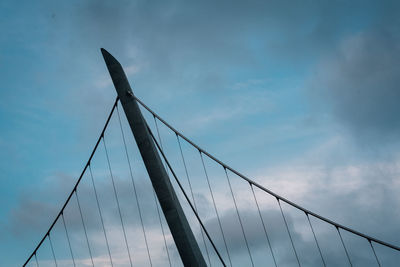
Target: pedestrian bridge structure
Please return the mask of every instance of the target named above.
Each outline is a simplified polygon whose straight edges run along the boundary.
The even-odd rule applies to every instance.
[[[206,151],[169,124],[138,98],[133,93],[120,63],[103,48],[102,53],[118,95],[92,152],[82,172],[68,197],[48,229],[26,260],[24,266],[217,266],[400,266],[400,248],[319,215],[269,190],[267,185],[262,185],[241,173]]]

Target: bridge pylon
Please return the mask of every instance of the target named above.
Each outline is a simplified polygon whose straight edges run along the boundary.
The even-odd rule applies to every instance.
[[[106,64],[129,124],[132,131],[151,181],[172,235],[184,266],[198,266],[200,267],[207,266],[200,249],[177,197],[151,136],[146,122],[141,112],[121,64],[108,52],[104,49],[101,49]]]

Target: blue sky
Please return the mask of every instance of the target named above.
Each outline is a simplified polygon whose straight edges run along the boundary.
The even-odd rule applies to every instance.
[[[73,182],[83,167],[115,98],[115,93],[99,50],[103,46],[122,63],[137,96],[184,133],[224,161],[278,193],[330,218],[397,245],[400,241],[396,234],[400,223],[399,196],[399,132],[400,33],[399,4],[395,1],[216,1],[187,2],[183,1],[158,2],[148,1],[72,1],[67,2],[41,1],[1,1],[0,6],[0,65],[1,77],[0,104],[0,225],[2,266],[19,266],[45,231],[72,187]]]

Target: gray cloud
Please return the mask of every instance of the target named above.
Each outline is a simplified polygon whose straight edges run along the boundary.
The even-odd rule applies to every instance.
[[[391,198],[391,194],[387,194],[383,185],[376,191],[377,185],[365,182],[379,171],[372,167],[366,170],[371,175],[364,179],[357,189],[339,193],[334,189],[338,181],[331,181],[327,176],[324,185],[332,189],[328,191],[324,191],[315,186],[311,187],[312,191],[324,192],[324,201],[320,204],[324,210],[329,210],[334,218],[349,221],[354,225],[363,225],[367,229],[376,229],[371,235],[376,236],[388,241],[393,240],[390,236],[395,230],[398,224],[398,218],[393,215],[393,207],[382,203],[397,203],[396,199]],[[62,195],[66,191],[65,186],[74,180],[65,175],[60,175],[51,187],[53,191],[45,190],[42,201],[35,201],[31,199],[23,199],[18,209],[13,212],[11,223],[20,234],[19,238],[30,238],[28,234],[35,226],[39,232],[49,224],[50,218],[57,212],[56,205],[46,206],[48,194]],[[285,214],[291,234],[302,264],[306,266],[321,266],[320,258],[304,214],[297,212],[283,204]],[[273,208],[261,206],[262,215],[265,221],[274,252],[279,264],[285,266],[296,266],[296,260],[278,207]],[[248,206],[252,199],[241,199],[239,205],[247,208],[240,211],[245,231],[256,266],[261,266],[267,261],[273,264],[258,214],[254,206]],[[111,184],[96,172],[97,182],[96,182],[107,230],[110,236],[113,255],[120,255],[121,260],[125,258],[122,235]],[[90,241],[94,248],[95,257],[103,257],[108,254],[105,249],[101,226],[97,212],[92,188],[84,181],[78,190],[88,229]],[[137,241],[133,247],[135,252],[144,251],[143,239],[139,241],[141,230],[135,209],[129,177],[117,175],[116,183],[124,218],[128,231],[128,237]],[[153,204],[154,200],[148,184],[143,182],[137,177],[139,181],[137,184],[146,225],[147,232],[150,236],[152,252],[162,263],[166,258],[162,251],[163,242]],[[225,210],[220,215],[229,250],[235,263],[246,266],[249,262],[246,247],[235,210],[231,208]],[[343,249],[334,228],[312,218],[312,221],[326,261],[335,266],[346,264]],[[85,244],[82,240],[83,232],[76,205],[73,200],[66,210],[65,217],[74,247],[80,251],[76,256],[83,261],[87,255]],[[366,266],[373,264],[373,257],[366,241],[343,232],[343,236],[354,264]],[[227,259],[224,244],[217,220],[213,214],[212,206],[204,195],[196,193],[196,198],[203,212],[208,214],[205,224],[213,239],[226,261]],[[62,225],[58,223],[52,235],[60,257],[68,260],[68,253],[61,254],[62,244],[66,245]],[[392,253],[377,246],[378,253],[387,266],[395,266],[396,259]],[[168,246],[176,261],[180,261],[169,235]],[[387,168],[386,175],[393,179],[396,171]],[[197,226],[192,224],[193,229],[201,243]],[[365,190],[371,198],[366,206]],[[371,210],[380,210],[374,213],[374,218],[369,219]],[[146,255],[142,254],[140,261],[146,262]],[[385,225],[384,231],[379,227],[380,223]],[[387,222],[385,218],[392,218],[392,222]],[[313,201],[305,197],[306,202]],[[48,216],[36,216],[44,213]],[[212,251],[211,245],[207,248]],[[337,176],[333,173],[328,175]]]
[[[62,204],[63,196],[67,195],[75,179],[67,175],[55,175],[41,193],[40,199],[29,197],[22,198],[15,209],[11,213],[5,228],[10,230],[16,240],[27,241],[34,241],[33,246],[42,238],[53,219],[57,215]],[[114,177],[126,233],[131,252],[133,253],[136,266],[148,266],[147,252],[130,177],[126,176],[116,176]],[[126,262],[127,257],[123,234],[117,206],[110,179],[107,175],[101,176],[97,174],[95,182],[105,227],[113,259],[122,262]],[[92,254],[100,266],[108,264],[108,255],[102,227],[93,189],[90,183],[90,177],[85,176],[78,188],[78,193]],[[154,262],[164,266],[167,260],[167,256],[165,252],[164,243],[150,182],[135,176],[137,190],[148,242]],[[64,210],[64,216],[75,258],[76,259],[90,264],[88,251],[83,227],[76,199],[74,195]],[[61,216],[50,233],[58,261],[65,261],[66,266],[72,263],[68,249],[62,217]],[[175,246],[172,241],[168,227],[163,218],[162,221],[167,240],[167,245],[172,258],[173,262],[181,262]],[[50,259],[50,255],[46,255],[48,242],[45,241],[38,253],[41,260]],[[59,202],[49,204],[48,199],[55,199]]]
[[[397,38],[389,35],[397,35],[396,28],[390,25],[399,25],[396,13],[399,5],[394,2],[377,3],[373,1],[356,1],[349,3],[314,1],[300,3],[272,1],[205,1],[190,4],[184,1],[162,3],[150,1],[88,1],[75,6],[66,7],[67,12],[60,10],[53,30],[58,34],[59,28],[66,28],[72,33],[58,40],[64,41],[66,37],[70,43],[68,55],[78,51],[94,51],[103,46],[119,58],[126,68],[133,67],[138,71],[129,75],[143,98],[150,97],[154,101],[174,97],[175,101],[185,103],[190,92],[212,92],[207,98],[225,96],[232,84],[232,73],[254,73],[254,78],[269,78],[281,84],[281,77],[276,79],[270,75],[277,69],[284,69],[284,75],[300,69],[308,70],[320,57],[329,54],[334,54],[320,64],[312,86],[322,90],[323,102],[330,103],[336,117],[357,132],[369,137],[386,133],[383,138],[389,138],[397,133],[398,121],[393,121],[396,111],[396,77],[398,71],[394,65],[398,56]],[[96,94],[82,92],[93,92],[93,90],[70,91],[71,99],[80,99],[82,107],[91,102],[89,109],[96,117],[101,103],[105,103],[113,91],[106,86],[97,90]],[[361,34],[346,42],[334,52],[338,42],[344,34],[348,35],[365,28],[383,29],[391,34]],[[194,101],[189,104],[181,104],[183,109],[205,108]],[[265,100],[257,105],[267,105]],[[108,74],[102,69],[101,76]],[[361,25],[353,25],[357,20]],[[89,82],[86,87],[93,86]],[[207,106],[213,105],[212,100]]]
[[[310,162],[305,164],[306,170],[299,168],[295,168],[287,173],[271,173],[272,177],[276,175],[275,181],[281,180],[286,176],[294,176],[283,181],[283,186],[293,186],[297,191],[291,198],[289,193],[284,194],[294,201],[315,212],[332,220],[371,236],[395,245],[399,244],[400,239],[394,234],[400,222],[399,210],[395,203],[399,202],[398,195],[398,161],[390,162],[385,161],[332,167],[329,160],[320,166],[317,164],[310,168]],[[343,259],[343,251],[335,229],[331,226],[320,221],[312,219],[317,236],[326,257],[338,263],[333,265],[340,266],[347,263]],[[352,260],[363,266],[369,266],[375,264],[373,255],[367,241],[343,231],[342,234]],[[377,245],[381,249],[377,256],[389,266],[395,266],[399,256],[397,252]],[[294,225],[303,230],[299,232],[304,233],[304,223],[301,219],[302,213],[297,216],[293,211]],[[325,152],[320,151],[316,156],[321,157]],[[284,209],[291,212],[293,209]],[[310,169],[315,167],[317,171],[313,170]],[[284,166],[277,169],[285,169]],[[288,163],[289,166],[296,165]],[[311,162],[316,162],[314,158]],[[296,197],[297,193],[301,197]]]
[[[322,261],[307,221],[305,216],[300,216],[286,207],[285,210],[285,215],[298,257],[302,266],[322,266]],[[271,244],[275,257],[279,266],[298,266],[294,252],[281,215],[279,210],[273,209],[263,209],[261,212],[265,221]],[[240,212],[243,223],[245,233],[250,249],[255,266],[273,265],[273,261],[266,238],[264,234],[260,219],[256,210],[250,208]],[[319,242],[325,262],[329,265],[336,266],[342,266],[347,264],[347,260],[340,240],[335,228],[330,225],[310,217]],[[250,264],[250,260],[246,246],[245,240],[242,233],[235,210],[229,210],[220,217],[228,248],[231,257],[234,263],[246,266]],[[350,254],[351,260],[354,265],[371,266],[375,265],[375,259],[367,241],[342,231],[345,243]],[[222,256],[226,262],[229,262],[224,243],[218,224],[217,218],[213,218],[206,221],[206,226]],[[387,251],[382,254],[382,259],[388,266],[396,266],[396,258]],[[199,235],[198,240],[201,240]]]
[[[54,31],[63,36],[53,43],[55,47],[66,41],[68,45],[62,44],[64,54],[73,55],[79,50],[81,58],[96,53],[95,59],[99,57],[98,48],[103,46],[115,54],[127,66],[132,65],[141,71],[141,75],[134,80],[144,90],[149,89],[160,96],[170,95],[163,90],[181,93],[187,90],[223,89],[234,70],[253,72],[272,63],[274,58],[289,70],[301,62],[313,61],[315,55],[334,48],[336,36],[350,23],[353,16],[360,15],[356,10],[363,10],[356,5],[336,7],[311,1],[307,4],[281,1],[254,1],[249,3],[204,1],[193,5],[185,2],[163,3],[122,1],[118,3],[103,1],[88,1],[56,12]],[[331,104],[336,117],[356,132],[390,137],[399,131],[396,123],[389,125],[388,121],[394,118],[388,110],[398,111],[393,101],[398,95],[393,84],[399,80],[395,76],[399,69],[391,67],[398,58],[397,40],[389,34],[361,34],[344,42],[335,55],[328,59],[324,68],[316,75],[315,86],[323,88],[324,100]],[[59,204],[47,205],[48,199],[58,199],[73,184],[73,179],[66,179],[65,188],[49,186],[54,192],[50,195],[43,194],[46,201],[37,201],[26,197],[21,200],[20,207],[13,212],[11,223],[14,231],[26,234],[34,228],[41,233],[57,211]],[[275,230],[271,237],[284,264],[296,264],[288,240],[277,236],[278,232],[284,233],[277,211],[263,210],[265,217],[272,218],[271,229]],[[118,218],[110,185],[103,183],[98,188],[108,225],[116,225]],[[81,101],[96,110],[95,117],[100,117],[97,110],[103,109],[107,93],[102,92],[101,88],[95,93],[82,93],[80,89],[71,92],[71,98]],[[243,212],[248,219],[245,226],[257,254],[265,252],[256,213]],[[116,176],[121,195],[124,215],[136,219],[134,227],[138,226],[134,211],[129,181]],[[368,208],[360,209],[362,201],[348,204],[353,197],[351,192],[334,203],[327,201],[324,209],[335,210],[342,206],[352,207],[347,210],[361,210],[364,218],[368,218]],[[245,249],[238,225],[228,224],[227,229],[235,243],[232,248],[239,255],[245,255]],[[288,216],[289,225],[292,230],[296,245],[309,247],[312,242],[302,236],[303,230],[295,228],[295,216]],[[146,224],[153,230],[156,224],[156,216],[150,217],[152,194],[142,194],[146,214]],[[84,207],[88,223],[93,226],[95,235],[100,236],[97,210]],[[80,225],[79,215],[74,208],[68,215],[67,222],[73,232],[79,233]],[[385,16],[391,17],[396,9],[384,8],[385,12],[376,8],[377,20],[385,21]],[[335,265],[343,255],[339,248],[327,251]],[[89,186],[78,189],[82,195],[93,201],[93,195]],[[223,217],[223,222],[235,222],[235,213],[229,210]],[[318,266],[318,257],[313,250],[309,259],[301,259]],[[340,216],[356,223],[361,218],[355,218],[354,213],[348,212]],[[379,210],[389,199],[373,193],[374,199],[379,199]],[[219,232],[215,218],[207,222],[213,232]],[[385,228],[384,238],[397,230],[394,224]],[[380,105],[376,113],[370,111],[374,104],[370,99],[376,98]],[[392,218],[389,207],[380,222],[385,222],[385,218]],[[365,99],[359,97],[358,89],[370,95]],[[76,63],[76,58],[68,56],[67,64]],[[337,199],[338,195],[326,195],[322,198]],[[369,73],[377,73],[377,80],[371,78]],[[138,185],[140,191],[145,191],[146,185]],[[322,239],[330,239],[325,233],[320,233]],[[206,198],[200,194],[199,200],[206,203]],[[342,89],[332,92],[340,84]],[[56,32],[65,26],[68,30]],[[378,231],[379,224],[371,226]],[[380,189],[384,195],[386,185]],[[386,86],[381,90],[375,90],[382,85]],[[370,113],[371,118],[366,118],[365,113]],[[32,210],[44,215],[39,217]],[[352,106],[352,102],[357,102],[357,107]],[[219,247],[224,247],[218,238]],[[360,4],[370,6],[364,1]],[[325,188],[320,194],[327,193]]]
[[[141,71],[140,77],[136,77],[138,85],[149,86],[158,93],[164,93],[159,87],[183,91],[193,89],[206,90],[223,89],[229,79],[229,75],[235,70],[257,70],[279,61],[289,68],[309,61],[309,55],[313,57],[333,46],[332,42],[342,30],[342,26],[361,15],[360,7],[365,5],[364,1],[359,3],[355,2],[350,4],[351,11],[344,13],[343,9],[350,7],[336,3],[316,1],[297,3],[272,0],[268,1],[203,1],[196,3],[190,3],[183,1],[174,1],[166,3],[151,1],[88,1],[79,5],[67,8],[70,12],[61,12],[59,21],[54,28],[55,32],[60,27],[67,27],[72,33],[70,41],[72,51],[83,45],[90,50],[96,49],[100,46],[108,48],[128,64],[137,64]],[[366,7],[375,6],[371,4]]]
[[[187,96],[192,92],[212,92],[207,97],[222,100],[236,81],[232,77],[233,73],[253,73],[255,79],[271,79],[281,84],[282,76],[275,78],[276,69],[283,70],[282,77],[289,77],[292,71],[307,70],[322,56],[335,49],[338,41],[342,36],[366,28],[380,27],[396,35],[397,16],[398,4],[390,1],[379,3],[372,1],[354,1],[350,3],[341,3],[329,1],[310,1],[299,3],[284,1],[202,1],[198,3],[190,3],[183,1],[174,1],[166,3],[151,1],[129,1],[123,0],[114,2],[104,1],[89,1],[65,7],[62,11],[55,7],[48,14],[56,13],[56,19],[51,18],[53,35],[61,37],[52,40],[54,46],[65,46],[65,54],[74,54],[78,51],[84,52],[84,57],[94,57],[98,65],[102,64],[98,48],[102,46],[109,50],[128,68],[132,67],[138,71],[129,75],[134,87],[138,87],[139,96],[162,102],[169,98],[182,103],[182,109],[198,109],[205,108],[194,100],[187,102]],[[392,41],[385,37],[383,41],[375,42],[354,56],[350,61],[333,60],[320,69],[329,69],[330,78],[321,73],[314,83],[315,87],[324,88],[341,86],[345,88],[356,82],[361,88],[377,86],[363,80],[359,83],[352,78],[339,76],[344,64],[353,69],[370,73],[374,69],[369,69],[359,60],[365,56],[376,63],[379,52],[388,49],[393,52],[393,45],[387,44]],[[334,102],[335,114],[350,125],[357,121],[355,128],[366,124],[365,111],[370,104],[358,99],[360,108],[350,108],[350,102],[357,97],[357,91],[344,89],[343,97],[322,93],[329,96],[328,102]],[[86,81],[83,89],[69,91],[71,102],[79,101],[79,106],[88,106],[90,116],[96,117],[107,101],[113,98],[113,91],[107,85],[94,91],[92,83]],[[109,79],[104,67],[98,70],[86,69],[82,66],[83,71],[90,73],[97,72],[95,77],[87,76],[91,81],[96,80],[95,84],[104,76]],[[388,85],[385,75],[392,77],[395,73],[380,73],[375,83]],[[374,123],[383,124],[380,112],[370,114]],[[59,60],[70,67],[72,58]],[[365,50],[374,50],[374,55],[370,56]],[[396,60],[389,58],[386,67]],[[259,106],[267,105],[266,101],[260,101]],[[87,118],[89,126],[94,120]],[[338,82],[328,85],[332,79]],[[216,104],[209,101],[208,107]],[[374,125],[367,128],[370,133]],[[329,101],[334,97],[338,101]],[[385,98],[393,99],[396,95]],[[380,96],[389,94],[382,92]],[[66,48],[64,42],[69,44]]]
[[[400,130],[400,120],[398,116],[400,109],[398,102],[400,98],[400,65],[400,42],[399,37],[384,31],[364,32],[352,36],[343,41],[335,51],[318,65],[312,82],[313,92],[319,95],[324,102],[329,104],[332,109],[333,114],[338,120],[351,129],[357,138],[365,138],[369,141],[378,139],[380,143],[392,142],[396,140]]]
[[[16,235],[23,238],[29,232],[43,230],[43,226],[49,225],[50,221],[56,216],[60,208],[59,203],[48,203],[47,198],[56,198],[61,201],[60,196],[66,196],[66,189],[62,184],[66,183],[65,178],[69,176],[63,175],[61,184],[57,183],[53,186],[51,191],[44,191],[41,199],[34,199],[27,197],[21,198],[18,207],[12,211],[11,216],[10,227]],[[105,176],[95,182],[101,208],[105,222],[115,226],[120,223],[115,197],[112,188],[111,181]],[[125,219],[131,221],[136,228],[140,223],[131,181],[126,177],[122,179],[118,177],[114,177],[116,184],[121,210]],[[137,191],[139,195],[140,206],[144,215],[144,222],[148,228],[155,227],[159,221],[155,216],[155,201],[149,183],[139,179],[136,183]],[[93,187],[87,183],[82,183],[77,190],[83,212],[84,212],[85,222],[89,227],[92,226],[98,227],[99,217]],[[70,201],[64,213],[69,226],[72,230],[81,228],[82,224],[75,196],[73,196]],[[70,177],[67,181],[73,184],[74,180]]]
[[[244,231],[252,256],[256,266],[262,266],[267,260],[271,265],[273,262],[265,234],[264,234],[260,219],[256,210],[250,207],[248,210],[240,211],[241,218],[243,223]],[[294,255],[290,245],[286,230],[283,225],[282,217],[278,210],[268,209],[262,211],[263,218],[266,219],[266,226],[275,256],[279,262],[287,266],[295,263]],[[220,217],[229,252],[235,263],[240,262],[244,265],[250,264],[250,258],[247,251],[246,242],[240,226],[238,218],[235,210],[230,209]],[[226,261],[228,260],[223,239],[219,227],[217,218],[213,218],[206,221],[206,226],[208,227],[214,242]],[[296,245],[304,245],[304,241],[299,233],[293,226],[293,221],[291,216],[287,216],[289,226],[292,232],[291,233],[298,243]]]

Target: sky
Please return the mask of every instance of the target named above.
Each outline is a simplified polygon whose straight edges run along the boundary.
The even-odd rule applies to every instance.
[[[44,234],[64,202],[86,162],[114,102],[116,94],[99,49],[104,47],[121,62],[136,95],[177,129],[218,158],[273,191],[319,214],[359,231],[399,246],[398,226],[400,222],[399,193],[400,158],[398,137],[400,133],[399,105],[400,91],[400,5],[397,1],[164,1],[116,1],[94,0],[57,2],[53,1],[4,1],[0,2],[0,157],[0,266],[20,266]],[[318,255],[307,250],[311,242],[298,214],[285,205],[295,241],[307,248],[302,252],[317,256],[302,261],[309,266],[320,266]],[[221,203],[221,216],[224,222],[236,216],[221,181],[216,179],[216,186],[221,188],[216,197]],[[149,238],[155,245],[153,254],[157,256],[163,253],[161,234],[153,217],[148,215]],[[151,190],[131,135],[127,135],[134,163],[140,165],[138,186]],[[353,259],[362,266],[368,266],[357,241],[345,236],[352,247]],[[118,130],[118,122],[114,116],[108,139],[112,148],[121,147]],[[178,163],[179,155],[166,129],[161,129],[167,151]],[[293,266],[293,255],[287,256],[288,247],[278,242],[277,254],[285,265]],[[274,222],[280,219],[278,211],[266,199],[262,211]],[[250,233],[257,259],[261,260],[262,252],[258,233]],[[197,186],[199,203],[211,204],[204,184]],[[238,261],[248,265],[244,247],[231,247]],[[122,194],[128,195],[122,170],[118,169],[116,178]],[[146,210],[156,210],[151,198],[145,193],[140,199]],[[111,196],[105,181],[98,186],[105,204]],[[326,251],[334,264],[340,265],[338,250],[332,249]],[[196,157],[186,146],[189,161],[200,174]],[[204,211],[210,229],[217,229],[216,218]],[[123,152],[114,152],[114,166],[122,167]],[[321,225],[316,231],[328,240],[332,234]],[[233,244],[241,232],[227,226]],[[71,232],[75,234],[76,213],[76,208],[71,213]],[[256,221],[254,213],[243,211],[250,225]],[[111,228],[116,227],[113,211],[106,215]],[[101,183],[101,172],[107,166],[99,159],[97,172]],[[106,259],[103,246],[97,254],[99,262]],[[81,190],[92,190],[87,176]],[[247,202],[246,193],[240,194],[239,206]],[[178,256],[168,235],[172,258]],[[397,258],[388,252],[388,267]],[[141,230],[137,224],[128,229],[133,233]],[[271,223],[272,230],[282,227],[282,223]],[[236,192],[245,192],[244,185],[239,183]],[[277,229],[271,239],[280,240]],[[381,256],[386,255],[384,248],[377,248]],[[93,239],[99,238],[100,232],[93,231]],[[81,264],[88,264],[83,254]],[[123,250],[115,247],[115,254]],[[47,263],[43,252],[43,266]],[[164,253],[159,262],[166,259]]]

